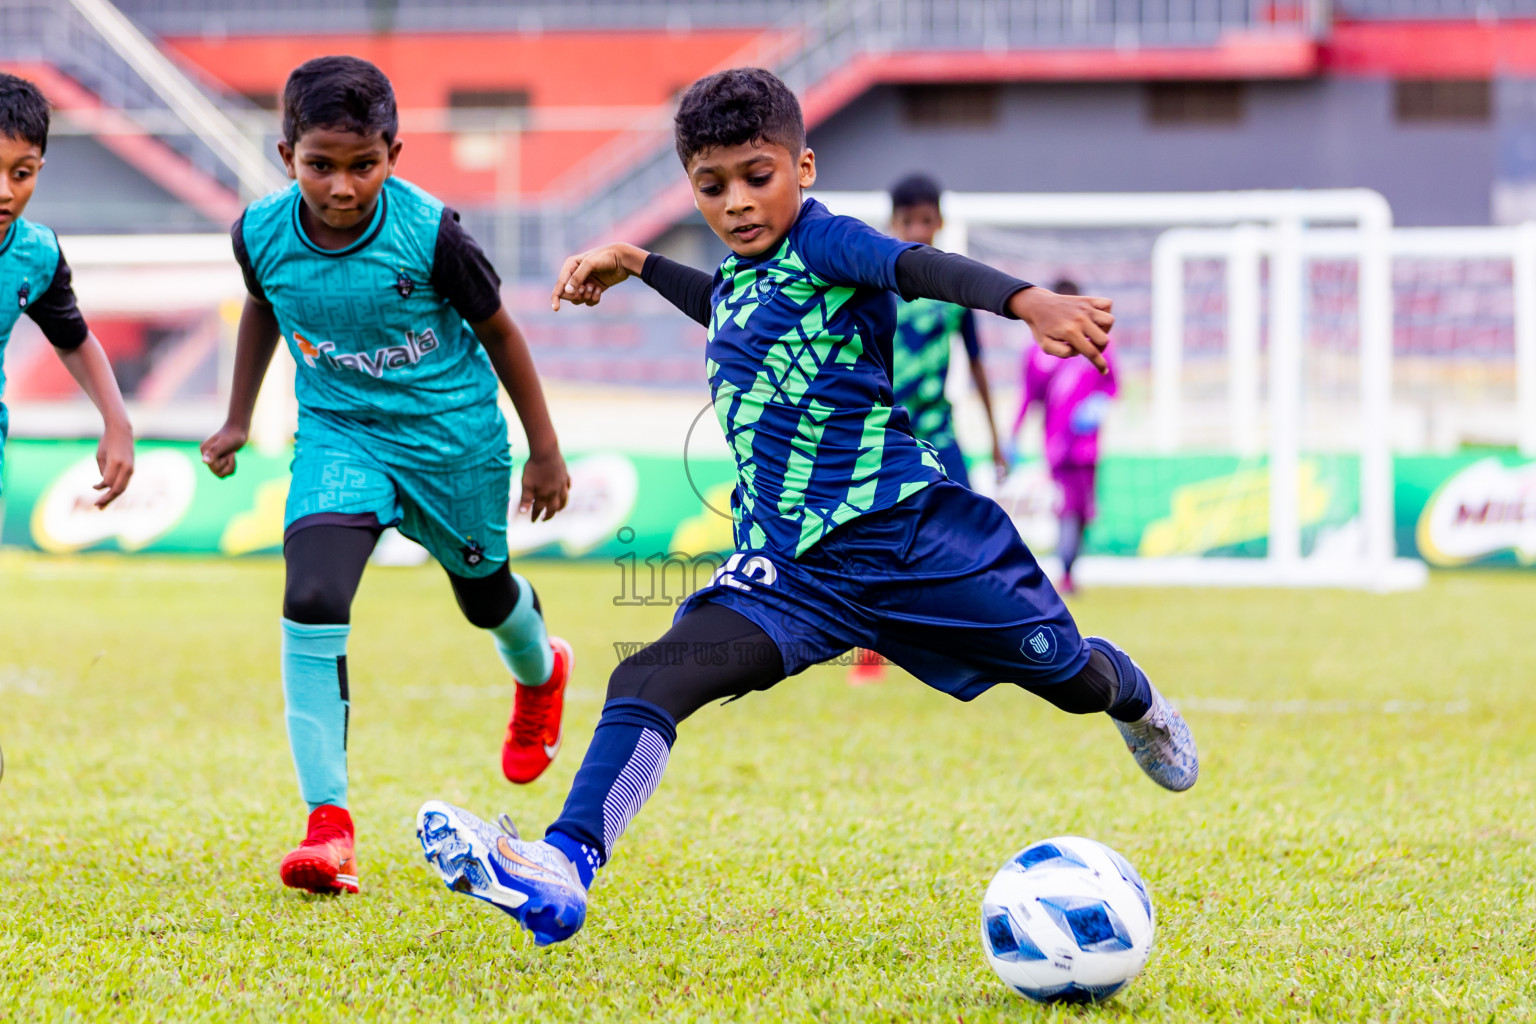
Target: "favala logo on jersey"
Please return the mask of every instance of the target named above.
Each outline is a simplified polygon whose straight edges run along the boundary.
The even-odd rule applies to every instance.
[[[409,331],[405,332],[405,344],[381,347],[372,353],[337,353],[332,342],[313,343],[295,330],[294,338],[306,364],[313,369],[323,364],[335,368],[345,368],[363,372],[376,379],[382,378],[387,371],[417,364],[427,355],[439,348],[440,344],[431,328],[419,334]]]

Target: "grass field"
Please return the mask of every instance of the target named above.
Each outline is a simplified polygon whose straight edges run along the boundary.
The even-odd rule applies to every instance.
[[[543,781],[517,792],[499,777],[498,749],[511,691],[486,638],[461,621],[436,570],[372,569],[356,605],[351,653],[353,802],[364,894],[335,900],[283,891],[275,867],[303,826],[285,741],[277,672],[279,564],[100,559],[57,561],[0,557],[0,745],[0,1019],[198,1019],[767,1020],[1507,1021],[1536,1019],[1536,834],[1535,579],[1512,574],[1438,577],[1425,592],[1385,597],[1338,593],[1102,590],[1075,602],[1084,629],[1117,637],[1186,708],[1204,754],[1201,784],[1183,797],[1164,793],[1142,777],[1103,718],[1072,719],[1014,690],[961,706],[898,674],[885,687],[852,689],[827,667],[686,723],[663,783],[600,879],[586,929],[567,946],[539,951],[495,909],[445,892],[421,860],[411,826],[421,800],[439,796],[538,830],[555,815],[598,712],[616,641],[654,638],[668,610],[613,607],[615,568],[528,565],[552,622],[578,650],[566,752]],[[988,971],[976,940],[980,896],[994,867],[1024,842],[1063,832],[1093,836],[1122,850],[1147,878],[1160,914],[1156,947],[1143,976],[1111,1004],[1085,1009],[1041,1010],[1008,992]]]

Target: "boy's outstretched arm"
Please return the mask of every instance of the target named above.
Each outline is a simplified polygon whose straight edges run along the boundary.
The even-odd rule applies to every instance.
[[[1061,295],[1024,282],[967,257],[922,246],[902,251],[895,263],[895,280],[904,298],[926,297],[933,298],[1022,320],[1030,327],[1039,347],[1059,359],[1081,354],[1103,373],[1108,373],[1108,365],[1102,353],[1109,343],[1108,332],[1113,325],[1112,301],[1103,297]]]
[[[692,319],[705,326],[709,323],[712,276],[632,245],[614,243],[568,258],[563,266],[552,294],[552,308],[558,310],[562,300],[578,305],[597,305],[607,289],[633,276],[637,276]]]
[[[119,387],[104,349],[94,334],[88,334],[84,342],[72,349],[57,349],[60,358],[72,376],[102,415],[104,428],[97,450],[97,461],[102,477],[93,489],[105,492],[94,502],[97,509],[105,508],[125,490],[134,471],[134,441],[132,428]]]
[[[529,446],[529,454],[524,466],[518,514],[529,513],[532,521],[548,520],[565,507],[568,501],[571,482],[548,410],[534,363],[525,339],[504,307],[500,307],[489,319],[472,324],[473,330],[488,354],[495,372],[510,396],[524,429]]]
[[[225,423],[200,446],[203,460],[216,477],[223,478],[233,474],[236,468],[235,454],[248,440],[255,404],[264,377],[280,337],[278,322],[271,306],[252,295],[247,295],[237,332],[236,351],[228,411]]]
[[[91,332],[78,306],[72,285],[72,272],[61,251],[48,288],[29,303],[23,302],[24,311],[40,328],[73,378],[86,393],[103,418],[104,429],[97,451],[97,463],[103,477],[93,488],[104,492],[95,503],[97,509],[104,508],[124,492],[133,473],[134,460],[132,428],[119,387],[108,359],[99,341]]]

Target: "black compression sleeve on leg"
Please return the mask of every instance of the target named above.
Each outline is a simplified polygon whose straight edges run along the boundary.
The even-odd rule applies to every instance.
[[[1095,649],[1091,654],[1089,661],[1078,675],[1060,683],[1046,684],[1018,683],[1024,689],[1047,700],[1063,711],[1073,714],[1087,714],[1107,711],[1115,702],[1118,692],[1118,677],[1114,666],[1108,656]]]
[[[678,723],[708,703],[737,697],[753,691],[768,689],[784,678],[782,657],[774,641],[750,620],[729,609],[713,603],[705,603],[689,611],[655,643],[625,658],[611,676],[607,699],[638,698],[662,708]]]
[[[315,625],[349,624],[351,605],[368,559],[380,534],[372,528],[324,524],[300,529],[292,533],[284,543],[286,576],[283,605],[283,617],[297,623]]]
[[[458,604],[466,619],[477,628],[492,629],[504,623],[511,614],[519,598],[519,587],[505,562],[497,570],[483,577],[461,577],[451,572],[447,573]],[[534,600],[536,610],[538,606],[536,594]]]

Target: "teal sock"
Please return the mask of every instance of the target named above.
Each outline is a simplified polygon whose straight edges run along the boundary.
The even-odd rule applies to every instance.
[[[521,684],[536,686],[541,685],[548,680],[553,669],[553,656],[541,611],[536,607],[533,588],[525,578],[513,572],[512,577],[518,587],[518,598],[513,610],[502,624],[491,629],[497,649],[504,663]]]
[[[351,628],[347,625],[308,625],[283,618],[281,659],[287,729],[301,794],[311,811],[324,804],[347,807],[347,773],[346,752],[350,705],[346,660],[346,643]]]

